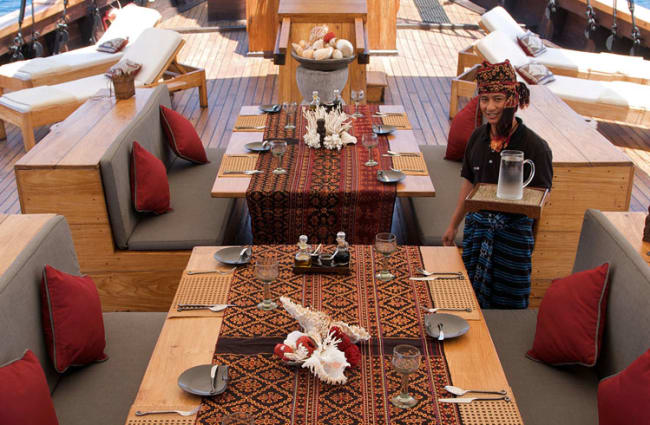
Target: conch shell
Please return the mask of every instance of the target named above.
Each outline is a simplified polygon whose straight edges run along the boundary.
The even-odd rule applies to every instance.
[[[344,57],[348,57],[353,56],[354,50],[354,48],[351,42],[347,40],[343,39],[338,39],[336,43],[336,49],[340,50],[342,53]]]
[[[316,41],[316,40],[321,39],[327,34],[329,30],[327,26],[325,25],[321,25],[323,26],[315,26],[311,29],[309,38],[308,43],[311,47]]]
[[[342,59],[343,57],[343,55],[341,51],[337,49],[334,49],[334,50],[331,57],[334,59]]]
[[[316,51],[325,47],[324,41],[321,39],[317,39],[311,46],[311,48]]]
[[[304,49],[302,53],[302,57],[309,59],[313,59],[314,57],[314,50],[310,48],[308,49]]]
[[[324,48],[320,49],[314,51],[314,59],[317,60],[321,60],[328,59],[330,58],[332,54],[334,49],[329,46]]]

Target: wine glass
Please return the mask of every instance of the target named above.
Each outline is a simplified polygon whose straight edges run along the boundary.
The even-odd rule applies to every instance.
[[[350,115],[351,117],[356,118],[363,117],[363,114],[359,113],[358,111],[359,99],[360,101],[359,96],[360,92],[352,89],[351,94],[351,98],[353,101],[355,106],[355,110],[353,114]]]
[[[278,158],[278,166],[272,172],[277,175],[286,174],[288,171],[281,167],[282,163],[282,157],[286,151],[287,147],[287,142],[283,140],[270,141],[270,149],[273,156]]]
[[[258,304],[256,308],[263,310],[274,310],[279,306],[271,299],[270,284],[271,282],[276,279],[279,273],[279,265],[277,260],[275,257],[267,256],[258,259],[255,265],[255,276],[264,283],[264,300]]]
[[[362,134],[362,145],[368,149],[368,154],[369,158],[367,162],[364,163],[365,166],[372,167],[377,166],[378,162],[373,159],[372,153],[372,149],[378,145],[378,138],[376,134],[372,133]]]
[[[283,109],[284,109],[287,116],[286,123],[284,127],[285,130],[295,129],[296,128],[295,123],[295,113],[297,108],[297,104],[296,102],[288,103],[285,102],[283,105]]]
[[[237,412],[224,416],[222,420],[221,425],[254,425],[254,418],[250,415],[246,413],[242,412]]]
[[[389,281],[396,277],[388,271],[388,259],[392,253],[397,250],[396,235],[389,233],[379,233],[376,235],[375,250],[383,255],[382,268],[376,273],[375,277],[379,280],[384,281]]]
[[[397,407],[406,409],[414,407],[417,404],[418,400],[408,393],[408,387],[409,375],[417,371],[420,365],[421,355],[419,349],[413,346],[402,344],[394,347],[393,351],[392,364],[396,372],[401,375],[401,385],[400,394],[392,398],[391,402]]]

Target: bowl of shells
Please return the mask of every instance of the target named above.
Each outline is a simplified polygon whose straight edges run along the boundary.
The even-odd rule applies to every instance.
[[[291,53],[292,57],[306,68],[321,71],[332,71],[344,68],[355,59],[354,47],[350,41],[342,38],[337,38],[335,33],[330,31],[326,25],[312,27],[310,33],[309,40],[301,40],[297,43],[292,43],[292,49]]]

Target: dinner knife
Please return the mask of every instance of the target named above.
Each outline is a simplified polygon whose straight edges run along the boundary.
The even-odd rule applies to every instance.
[[[439,402],[444,403],[448,403],[465,404],[470,403],[474,401],[496,401],[501,400],[510,401],[510,398],[507,396],[502,396],[500,397],[487,398],[481,397],[455,398],[448,398],[438,399]]]
[[[412,277],[408,278],[411,280],[418,281],[423,281],[444,280],[455,280],[459,279],[461,280],[464,278],[456,276],[451,277],[441,276],[425,276],[423,277]]]

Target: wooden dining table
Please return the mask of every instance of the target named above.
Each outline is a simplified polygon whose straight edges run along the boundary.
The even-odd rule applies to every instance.
[[[245,198],[251,177],[216,177],[211,192],[212,197],[219,198]],[[429,176],[413,175],[407,175],[404,181],[397,183],[397,197],[435,197],[435,189]],[[258,142],[263,140],[263,130],[254,132],[248,131],[233,131],[224,155],[239,155],[249,153],[245,146],[249,142]],[[390,150],[397,152],[420,152],[416,137],[412,129],[399,129],[388,136]],[[391,113],[405,113],[402,105],[381,105],[379,108],[380,112]],[[248,115],[261,114],[258,106],[243,106],[240,111],[240,115]],[[298,143],[304,143],[301,139]],[[376,149],[373,154],[377,155]],[[357,143],[362,143],[359,139]]]
[[[182,316],[176,312],[176,306],[172,305],[152,355],[138,392],[126,420],[126,425],[171,423],[164,420],[172,420],[175,425],[195,424],[197,414],[186,417],[175,415],[154,415],[143,417],[135,417],[136,410],[156,410],[171,409],[190,410],[201,404],[201,398],[184,392],[178,385],[177,380],[180,374],[187,369],[197,365],[211,363],[223,320],[223,312],[204,314],[200,317]],[[509,424],[522,424],[515,399],[510,388],[480,309],[476,309],[471,313],[458,313],[469,321],[469,331],[461,337],[444,341],[444,352],[452,384],[459,387],[477,389],[506,389],[511,398]],[[179,293],[186,290],[188,271],[215,271],[211,274],[201,275],[215,280],[215,291],[228,290],[232,274],[231,268],[217,262],[213,256],[219,247],[195,247],[178,289]],[[461,271],[470,285],[458,249],[451,247],[413,247],[420,252],[423,266],[428,270]],[[488,411],[498,402],[475,402],[471,405],[459,405],[461,418],[464,411],[469,415],[477,413],[471,409]],[[271,289],[276,297],[282,293],[282,288],[276,287]],[[395,374],[393,370],[387,370],[386,374]]]

